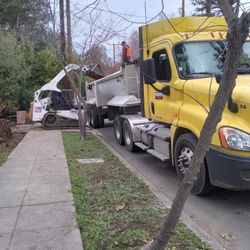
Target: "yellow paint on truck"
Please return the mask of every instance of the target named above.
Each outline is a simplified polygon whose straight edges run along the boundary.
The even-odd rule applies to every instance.
[[[205,71],[208,65],[202,65],[203,62],[212,63],[212,58],[209,57],[209,46],[218,52],[218,58],[224,56],[223,46],[228,28],[223,17],[186,17],[184,18],[176,18],[161,21],[151,24],[142,27],[142,38],[143,60],[153,58],[158,60],[162,55],[167,56],[169,65],[164,66],[166,71],[170,71],[169,78],[157,80],[153,87],[144,83],[144,116],[157,122],[169,125],[171,129],[171,152],[173,155],[174,149],[174,139],[179,128],[194,134],[198,138],[214,98],[219,86],[214,76]],[[221,122],[218,124],[217,129],[212,138],[211,147],[230,156],[243,157],[238,159],[243,162],[245,158],[249,159],[250,155],[250,150],[242,150],[230,148],[226,148],[223,144],[219,135],[219,129],[225,127],[230,127],[249,135],[250,133],[250,74],[246,74],[238,75],[235,88],[232,95],[232,99],[238,105],[238,112],[233,112],[227,107],[225,108]],[[194,63],[200,63],[198,69],[204,69],[203,75],[192,75],[184,77],[184,72],[190,71],[185,53],[178,53],[178,49],[183,50],[188,49],[190,61],[190,54]],[[166,85],[170,85],[170,95],[162,95],[155,89],[163,89]],[[211,69],[216,66],[219,69],[222,65],[211,65]],[[247,61],[250,54],[243,55]],[[161,78],[161,72],[156,72],[159,78]],[[242,67],[250,67],[247,62]],[[250,145],[248,140],[244,145]],[[250,178],[250,171],[246,176]],[[201,60],[208,56],[207,60]],[[249,43],[249,53],[250,51],[250,41]],[[199,48],[202,52],[198,53]],[[203,49],[206,53],[202,53]]]

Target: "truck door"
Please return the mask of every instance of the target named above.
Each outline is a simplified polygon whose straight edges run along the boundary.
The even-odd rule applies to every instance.
[[[170,124],[173,118],[172,116],[171,93],[171,89],[169,94],[164,94],[160,91],[169,84],[170,87],[172,78],[170,62],[166,48],[161,48],[157,47],[157,48],[150,49],[151,53],[151,57],[154,59],[156,72],[156,82],[154,85],[155,89],[151,86],[148,86],[148,104],[150,112],[150,118],[156,121]]]

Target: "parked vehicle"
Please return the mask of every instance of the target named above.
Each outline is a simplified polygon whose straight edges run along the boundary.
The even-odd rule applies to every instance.
[[[129,64],[121,67],[120,71],[93,82],[88,82],[85,84],[86,92],[87,114],[88,120],[90,125],[95,128],[102,127],[104,126],[104,119],[108,118],[109,120],[113,120],[117,117],[122,114],[137,114],[140,110],[139,85],[139,67],[135,64]]]
[[[64,89],[59,87],[60,82],[66,78],[66,72],[69,73],[75,71],[79,71],[80,69],[79,65],[71,64],[64,67],[66,68],[60,71],[51,81],[43,86],[35,92],[34,96],[34,100],[31,104],[30,113],[31,113],[30,117],[33,121],[37,122],[41,122],[45,128],[50,128],[73,127],[78,126],[78,107],[75,94],[73,90],[69,88]],[[93,67],[86,66],[81,68],[85,75],[86,74],[96,79],[103,77],[103,74],[98,67],[98,65],[94,65]]]
[[[139,148],[163,161],[170,161],[175,168],[178,175],[182,178],[185,174],[193,155],[194,150],[202,128],[218,88],[223,65],[227,49],[227,44],[225,39],[228,28],[223,17],[186,17],[160,21],[139,28],[140,67],[139,86],[139,91],[141,111],[134,115],[136,104],[131,112],[124,112],[123,105],[117,104],[124,99],[128,100],[129,92],[123,91],[125,82],[129,83],[122,72],[110,82],[109,78],[104,78],[87,86],[89,90],[87,97],[89,103],[89,115],[93,128],[103,124],[103,118],[107,117],[114,121],[114,134],[119,144],[124,144],[129,151],[135,151]],[[213,186],[237,190],[250,190],[250,184],[250,52],[250,41],[248,38],[243,47],[243,52],[239,67],[236,86],[224,111],[222,119],[218,125],[196,181],[192,190],[193,194],[202,194],[210,191]],[[92,98],[88,98],[88,94],[92,94]],[[105,90],[101,89],[105,84]],[[105,96],[105,101],[101,101]]]

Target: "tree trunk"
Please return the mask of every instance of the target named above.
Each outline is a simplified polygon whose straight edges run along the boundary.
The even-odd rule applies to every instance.
[[[70,64],[73,62],[73,56],[72,41],[72,37],[71,20],[71,15],[70,0],[66,0],[66,9],[67,25],[67,51],[68,49],[67,63]]]
[[[229,27],[229,31],[227,35],[228,45],[228,49],[224,65],[222,78],[216,95],[210,111],[201,132],[199,140],[194,152],[193,158],[186,174],[173,202],[172,207],[159,234],[152,244],[146,245],[142,250],[163,250],[169,241],[170,237],[175,233],[175,228],[181,215],[183,208],[188,196],[190,193],[196,179],[196,177],[200,170],[201,164],[205,157],[206,152],[208,149],[213,135],[216,130],[216,126],[220,121],[226,104],[234,88],[237,75],[237,69],[240,56],[242,51],[242,47],[247,37],[248,33],[249,22],[250,16],[244,13],[243,13],[240,19],[236,18],[237,17],[229,18],[232,13],[230,12],[226,17]],[[222,0],[220,5],[224,4]],[[225,9],[222,8],[224,14]]]
[[[78,105],[78,114],[79,124],[80,134],[80,138],[81,140],[85,138],[86,138],[86,113],[84,109],[83,110],[82,112],[81,106],[81,102],[79,102]]]
[[[64,11],[64,0],[60,0],[59,2],[60,16],[60,31],[61,47],[61,61],[65,67],[66,64],[66,45],[65,32],[65,28]]]

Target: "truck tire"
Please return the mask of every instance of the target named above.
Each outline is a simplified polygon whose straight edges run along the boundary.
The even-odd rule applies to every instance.
[[[99,128],[105,127],[104,126],[104,115],[100,115],[98,116],[99,120]]]
[[[91,126],[92,128],[91,117],[91,110],[88,104],[87,109],[86,116],[87,122],[90,128]]]
[[[120,145],[124,145],[124,140],[123,135],[122,126],[119,116],[116,116],[113,123],[114,135],[117,141]]]
[[[132,131],[130,126],[130,122],[129,124],[128,120],[124,120],[123,125],[123,136],[125,145],[128,151],[133,152],[137,151],[138,148],[135,145],[133,140]]]
[[[180,179],[183,179],[193,155],[194,150],[197,143],[197,139],[196,138],[193,134],[190,133],[186,134],[180,135],[175,144],[174,151],[174,161],[177,174]],[[205,159],[202,165],[200,172],[198,175],[191,192],[195,195],[199,195],[209,193],[212,189],[212,187],[209,178],[208,171],[206,166]]]
[[[99,126],[99,116],[95,113],[93,109],[91,109],[90,114],[90,119],[91,121],[90,122],[92,127],[94,128],[98,128]]]

